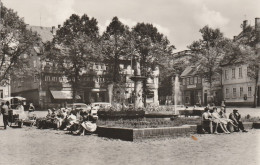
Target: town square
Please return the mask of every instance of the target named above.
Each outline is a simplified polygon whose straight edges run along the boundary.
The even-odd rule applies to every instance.
[[[62,164],[166,164],[242,164],[255,165],[260,164],[260,20],[260,1],[192,0],[188,1],[176,0],[131,0],[96,0],[0,0],[0,32],[1,36],[0,63],[0,164],[7,165]]]

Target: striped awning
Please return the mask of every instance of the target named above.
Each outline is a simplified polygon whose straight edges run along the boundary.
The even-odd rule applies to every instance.
[[[72,99],[73,98],[72,95],[72,91],[55,91],[51,90],[51,93],[54,99]]]

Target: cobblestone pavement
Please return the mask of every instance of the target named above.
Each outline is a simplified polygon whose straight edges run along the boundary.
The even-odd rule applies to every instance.
[[[135,142],[131,142],[102,138],[95,135],[79,136],[72,136],[64,131],[60,131],[48,129],[44,130],[40,130],[33,127],[15,128],[7,128],[7,130],[3,130],[2,121],[2,116],[0,116],[0,164],[7,165],[32,165],[37,164],[41,165],[52,164],[71,164],[91,164],[95,165],[120,164],[130,164],[143,165],[158,164],[162,165],[167,164],[191,164],[206,165],[211,164],[215,165],[224,164],[253,165],[260,164],[260,130],[251,130],[247,133],[238,133],[214,135],[204,134],[206,135],[194,135],[198,140],[194,140],[190,137],[180,137],[176,139],[152,139]]]

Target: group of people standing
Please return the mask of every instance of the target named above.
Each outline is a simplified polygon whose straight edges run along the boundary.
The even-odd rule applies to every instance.
[[[9,111],[10,109],[11,111],[10,102],[8,101],[4,102],[2,102],[1,105],[0,110],[1,108],[1,111],[0,116],[1,114],[3,115],[3,119],[4,129],[7,129],[7,126],[9,126],[8,124],[9,114],[10,116]],[[19,102],[16,108],[16,110],[18,110],[23,113],[20,113],[20,118],[22,115],[26,115],[24,113],[24,108],[21,102]],[[29,113],[35,111],[35,108],[32,103],[30,103],[29,108]]]
[[[6,129],[8,124],[9,109],[10,105],[9,101],[5,102],[4,104],[4,101],[1,105],[1,113],[3,116],[4,129]]]
[[[218,134],[219,133],[218,130],[220,130],[227,134],[229,134],[231,130],[229,129],[232,127],[235,129],[233,130],[237,132],[241,130],[243,131],[241,132],[247,132],[244,128],[243,124],[241,120],[241,115],[239,114],[237,109],[234,109],[232,113],[228,116],[226,114],[225,108],[223,107],[218,111],[216,107],[213,107],[213,109],[211,109],[207,106],[205,109],[205,111],[202,115],[203,128],[203,132],[205,132],[206,128],[209,127],[209,132],[212,133]]]

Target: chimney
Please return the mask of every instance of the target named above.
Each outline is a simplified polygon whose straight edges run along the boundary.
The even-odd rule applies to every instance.
[[[62,26],[59,24],[58,27],[59,28]]]
[[[233,36],[233,41],[237,40],[236,39],[236,36]]]
[[[248,25],[248,20],[244,20],[243,23],[242,27],[243,29],[244,32],[245,30]]]

